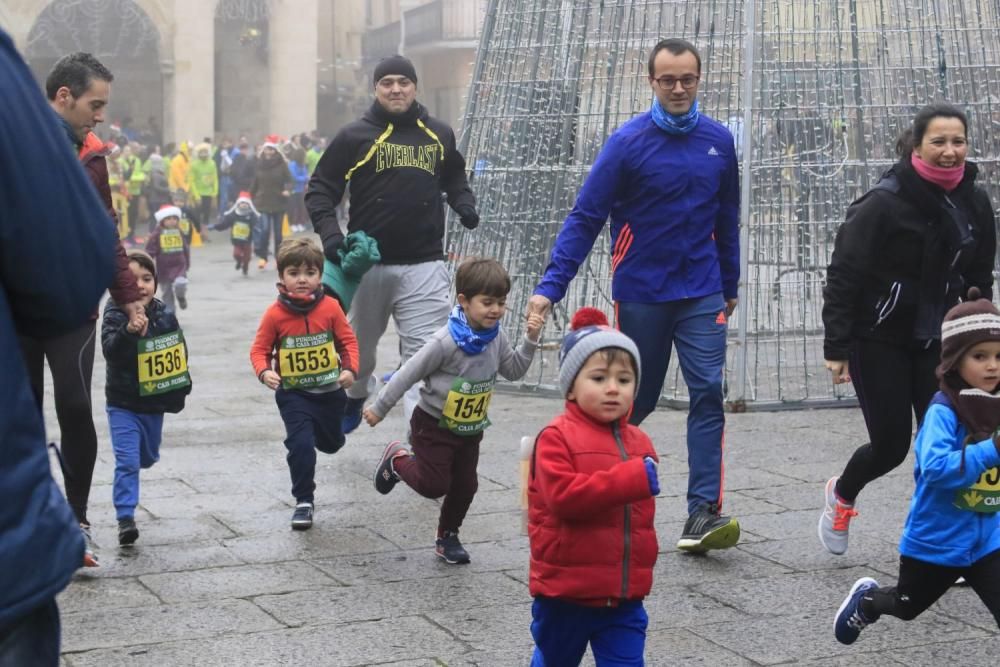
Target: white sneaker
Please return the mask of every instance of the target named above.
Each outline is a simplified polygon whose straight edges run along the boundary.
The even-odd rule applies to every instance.
[[[832,477],[826,484],[824,495],[824,508],[818,524],[818,533],[820,541],[829,552],[836,555],[842,555],[847,551],[849,526],[850,520],[857,515],[854,505],[842,502],[836,494],[835,490],[838,477]]]
[[[90,526],[85,524],[80,524],[80,528],[85,541],[85,550],[83,560],[83,567],[99,567],[100,565],[95,552],[95,545],[90,530]]]

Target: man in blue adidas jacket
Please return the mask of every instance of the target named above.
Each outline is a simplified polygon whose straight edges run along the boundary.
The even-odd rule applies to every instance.
[[[688,519],[677,548],[695,552],[732,547],[741,534],[737,520],[719,515],[722,502],[723,389],[727,319],[736,307],[739,276],[739,176],[733,136],[723,125],[699,113],[697,99],[702,63],[695,46],[682,39],[667,39],[656,45],[649,58],[649,82],[655,97],[651,110],[622,125],[606,142],[556,240],[549,265],[529,304],[529,310],[544,312],[561,299],[609,217],[611,221],[613,288],[618,327],[638,344],[644,368],[630,421],[638,425],[657,405],[672,348],[675,344],[690,397],[687,440],[689,461]]]
[[[104,289],[113,283],[114,270],[115,229],[48,104],[7,34],[0,30],[0,98],[5,102],[0,118],[0,305],[0,365],[4,375],[0,387],[0,631],[0,665],[56,666],[59,661],[59,617],[55,599],[83,560],[84,542],[78,523],[50,473],[43,421],[30,385],[17,334],[39,337],[57,336],[82,326],[90,317]]]

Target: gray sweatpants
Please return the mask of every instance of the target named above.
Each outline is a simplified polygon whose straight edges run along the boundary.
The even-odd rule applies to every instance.
[[[172,282],[165,281],[160,284],[161,298],[166,308],[172,311],[176,311],[176,305],[175,294],[177,299],[184,299],[186,295],[186,291],[188,283],[188,279],[181,275]]]
[[[377,346],[391,315],[401,342],[401,354],[403,363],[418,352],[433,333],[446,324],[451,308],[450,290],[451,278],[447,265],[441,260],[409,265],[375,265],[364,275],[352,301],[349,319],[359,345],[359,370],[357,380],[347,391],[349,398],[364,398],[374,391]],[[419,384],[411,388],[403,398],[407,424],[419,399]]]

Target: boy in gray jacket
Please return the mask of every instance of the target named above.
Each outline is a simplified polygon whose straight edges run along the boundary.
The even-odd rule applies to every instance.
[[[456,272],[457,305],[453,309],[447,325],[436,332],[421,349],[399,369],[362,416],[371,427],[379,423],[410,387],[423,380],[419,401],[410,421],[412,452],[403,442],[388,443],[374,473],[374,486],[381,494],[388,494],[400,479],[425,498],[443,497],[436,542],[436,554],[452,565],[471,561],[457,534],[478,487],[477,468],[482,433],[490,424],[487,412],[498,372],[509,380],[519,379],[527,372],[536,350],[544,319],[539,313],[528,316],[525,338],[515,350],[500,328],[511,278],[499,263],[490,259],[467,259]]]

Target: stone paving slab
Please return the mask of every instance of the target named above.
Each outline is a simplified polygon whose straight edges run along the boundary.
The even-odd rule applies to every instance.
[[[492,425],[482,443],[479,492],[461,533],[474,561],[468,566],[448,566],[432,553],[440,502],[418,497],[402,485],[383,498],[371,486],[372,468],[387,440],[405,437],[406,425],[398,406],[376,430],[361,426],[337,455],[318,454],[316,524],[310,532],[292,532],[288,524],[293,507],[281,425],[272,394],[253,379],[247,351],[261,313],[274,298],[274,270],[243,276],[233,273],[225,241],[195,250],[189,309],[179,314],[191,349],[194,390],[183,413],[167,416],[160,463],[144,472],[137,519],[142,536],[134,548],[118,550],[111,488],[114,464],[103,407],[103,361],[97,356],[94,411],[100,446],[90,511],[103,567],[78,573],[62,596],[64,666],[280,665],[438,667],[527,665],[531,653],[528,542],[522,532],[518,452],[520,436],[534,434],[561,409],[562,401],[525,393],[498,392],[491,406]],[[867,629],[854,647],[840,646],[832,636],[832,616],[855,578],[868,574],[890,585],[897,575],[897,542],[913,485],[911,459],[863,492],[848,554],[838,557],[824,552],[815,536],[823,486],[867,437],[858,409],[727,415],[725,509],[740,518],[744,537],[737,549],[700,556],[679,553],[675,546],[686,515],[687,473],[684,412],[659,410],[644,425],[660,455],[661,494],[655,519],[661,548],[647,609],[651,621],[645,656],[647,665],[941,665],[947,662],[970,667],[996,664],[1000,641],[995,622],[971,590],[955,588],[922,617],[908,624],[889,617]],[[378,374],[395,368],[398,344],[390,331],[380,345]],[[45,412],[51,439],[59,440],[49,387]]]
[[[117,646],[130,646],[181,639],[204,638],[232,634],[243,634],[275,629],[282,627],[275,619],[250,602],[243,600],[230,599],[219,601],[148,606],[129,609],[126,613],[119,609],[97,609],[63,614],[63,650],[67,653]]]
[[[99,569],[80,570],[77,574],[74,581],[91,581],[114,577],[135,576],[165,572],[177,572],[232,565],[239,565],[245,563],[216,541],[200,541],[192,540],[182,544],[164,545],[144,545],[128,549],[99,549],[101,566]]]
[[[797,661],[806,661],[853,653],[855,647],[840,645],[833,637],[833,619],[837,606],[821,611],[799,613],[794,608],[794,599],[786,602],[787,616],[776,612],[741,622],[737,625],[727,624],[696,625],[688,628],[691,632],[710,640],[760,665],[774,665]],[[927,637],[933,637],[935,642],[949,643],[961,640],[988,636],[986,632],[928,610],[916,620],[907,623],[895,622],[891,618],[866,630],[860,646],[867,650],[887,651],[893,654],[901,648],[919,644]]]
[[[337,583],[317,568],[305,562],[292,562],[251,565],[141,576],[139,581],[165,603],[234,598],[246,598],[267,594],[279,594],[338,585]]]
[[[511,600],[528,599],[525,586],[501,573],[470,574],[466,576],[331,588],[278,595],[266,595],[255,598],[255,603],[274,618],[291,627],[331,621],[325,614],[315,614],[316,609],[334,610],[338,621],[376,620],[397,615],[409,616],[450,609],[460,600],[464,609],[499,605]]]
[[[407,551],[395,551],[372,554],[364,554],[312,561],[314,565],[336,580],[350,586],[365,584],[449,577],[466,577],[469,573],[492,572],[503,572],[510,576],[519,576],[526,581],[529,560],[528,541],[526,537],[520,537],[504,542],[477,543],[473,560],[467,567],[457,568],[447,564],[435,556],[429,547]]]
[[[140,650],[119,649],[70,654],[71,667],[161,667],[165,665],[238,665],[242,667],[273,667],[277,665],[322,665],[328,667],[349,667],[361,665],[427,665],[437,667],[444,663],[436,659],[436,655],[467,652],[466,647],[455,640],[445,631],[424,618],[411,616],[370,622],[350,623],[210,638],[205,640],[181,641],[149,645]],[[401,655],[409,656],[403,661],[396,660]]]

